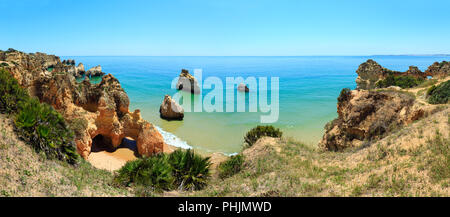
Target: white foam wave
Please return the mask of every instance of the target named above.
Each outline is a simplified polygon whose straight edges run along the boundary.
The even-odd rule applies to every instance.
[[[169,132],[165,131],[164,130],[157,126],[155,126],[157,129],[161,134],[163,138],[165,143],[172,146],[181,148],[186,149],[192,149],[192,147],[191,146],[187,144],[187,142],[180,139],[180,138]]]

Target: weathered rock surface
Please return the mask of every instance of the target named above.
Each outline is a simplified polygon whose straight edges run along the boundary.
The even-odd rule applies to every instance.
[[[185,69],[182,69],[181,73],[180,73],[178,82],[177,83],[176,87],[178,90],[182,90],[188,92],[190,92],[194,94],[199,94],[200,92],[200,87],[199,87],[197,79],[189,73],[189,71]]]
[[[436,62],[429,66],[427,70],[425,71],[427,75],[435,77],[439,79],[441,78],[445,78],[445,77],[450,75],[450,62],[444,61],[442,62]]]
[[[102,72],[102,69],[100,65],[97,66],[93,67],[89,69],[86,73],[86,76],[92,77],[95,76],[102,76],[106,73]]]
[[[243,83],[240,83],[238,86],[238,91],[243,92],[249,92],[249,88]]]
[[[435,78],[443,78],[450,75],[450,63],[444,61],[440,63],[436,62],[432,65],[424,72],[420,70],[415,66],[410,66],[406,72],[400,72],[387,69],[383,67],[373,60],[369,59],[358,67],[357,72],[358,76],[356,80],[357,85],[357,89],[364,89],[366,90],[375,88],[377,82],[384,79],[390,75],[394,75],[399,76],[406,75],[424,79],[428,76]]]
[[[129,98],[116,78],[110,74],[104,76],[99,84],[93,84],[87,79],[78,84],[71,70],[76,66],[62,64],[59,57],[40,53],[28,54],[14,50],[4,52],[0,50],[0,61],[7,62],[9,66],[5,67],[18,81],[20,85],[28,89],[30,94],[51,105],[62,114],[75,131],[77,148],[78,152],[86,159],[90,153],[94,137],[100,138],[115,148],[119,146],[125,137],[130,137],[137,141],[138,150],[140,155],[149,155],[163,151],[164,145],[162,136],[152,124],[142,119],[139,109],[133,112],[129,112]],[[50,66],[53,70],[49,71]]]
[[[165,95],[164,99],[160,107],[160,117],[167,120],[182,120],[184,117],[184,109],[174,100],[168,95]]]
[[[387,133],[398,127],[406,125],[420,118],[424,115],[424,110],[415,103],[415,99],[409,95],[393,91],[380,91],[355,90],[351,91],[343,91],[338,99],[337,110],[338,114],[338,118],[329,123],[325,127],[326,132],[319,144],[320,147],[327,150],[336,151],[342,150],[349,147],[358,147],[363,145],[364,141],[369,141],[382,138]]]

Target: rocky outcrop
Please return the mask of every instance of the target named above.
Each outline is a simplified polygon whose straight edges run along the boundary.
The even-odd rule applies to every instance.
[[[450,63],[444,61],[440,63],[437,62],[432,65],[424,72],[423,72],[415,66],[410,66],[406,72],[400,72],[387,69],[383,67],[373,60],[369,59],[358,67],[357,72],[358,76],[356,80],[357,85],[357,89],[363,89],[367,90],[376,88],[376,83],[379,81],[384,79],[390,75],[401,76],[412,76],[416,78],[426,79],[428,75],[435,78],[442,78],[450,75]]]
[[[58,57],[41,53],[29,54],[17,51],[0,52],[0,60],[9,63],[7,69],[18,81],[20,85],[28,89],[30,94],[51,105],[60,112],[75,132],[78,152],[86,159],[90,153],[94,138],[103,140],[107,144],[111,144],[112,148],[117,148],[125,137],[129,137],[137,141],[138,151],[140,155],[149,155],[163,151],[164,145],[162,136],[152,124],[142,119],[139,110],[129,112],[129,98],[116,78],[110,74],[104,76],[99,84],[91,84],[88,78],[81,83],[77,83],[72,70],[76,66],[63,64]],[[49,71],[50,66],[53,70]]]
[[[71,59],[67,60],[63,60],[62,63],[62,64],[69,65],[73,65],[74,67],[75,63],[75,60]]]
[[[336,151],[342,150],[349,147],[358,147],[363,145],[365,141],[370,141],[382,138],[388,133],[397,128],[408,124],[422,117],[425,113],[423,109],[415,103],[415,99],[409,95],[393,91],[386,91],[350,90],[344,89],[339,97],[337,106],[338,118],[329,123],[325,127],[325,134],[319,144],[320,147],[327,150]]]
[[[178,90],[182,90],[188,92],[190,92],[194,94],[199,94],[200,92],[200,88],[199,86],[196,78],[190,74],[188,70],[184,69],[182,69],[181,74],[180,72],[178,83],[177,81],[176,87]]]
[[[168,95],[165,95],[164,99],[160,107],[160,117],[167,120],[182,120],[184,117],[184,111],[182,107],[174,100]]]
[[[100,65],[97,66],[93,67],[89,69],[86,73],[86,76],[92,77],[95,76],[102,76],[106,73],[102,72],[102,69]]]
[[[434,63],[430,66],[428,68],[425,72],[427,75],[438,78],[439,79],[444,78],[450,75],[450,62],[444,61],[442,62],[436,62]]]
[[[249,92],[249,88],[243,83],[240,83],[238,86],[238,91],[243,92]]]

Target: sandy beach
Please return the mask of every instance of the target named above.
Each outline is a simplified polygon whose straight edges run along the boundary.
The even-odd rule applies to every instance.
[[[93,152],[89,155],[88,160],[95,168],[107,170],[112,172],[117,170],[126,164],[127,161],[131,161],[137,159],[137,156],[135,155],[135,151],[127,147],[119,147],[113,152],[103,151]],[[165,144],[164,151],[166,153],[170,153],[177,149],[176,147]]]

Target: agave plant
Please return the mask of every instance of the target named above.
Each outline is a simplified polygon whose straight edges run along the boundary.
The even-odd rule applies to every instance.
[[[178,187],[179,190],[198,190],[206,186],[208,180],[210,176],[210,171],[209,169],[211,164],[208,157],[203,157],[199,155],[194,153],[191,149],[185,150],[178,149],[169,155],[169,164],[171,165],[175,179],[175,183]]]

